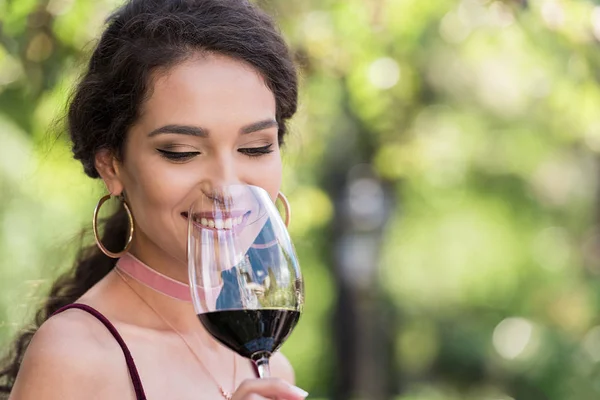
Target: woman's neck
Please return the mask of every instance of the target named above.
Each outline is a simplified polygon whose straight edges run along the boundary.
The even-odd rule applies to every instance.
[[[140,237],[138,240],[134,240],[130,249],[129,253],[145,264],[149,266],[157,272],[179,282],[187,284],[188,282],[188,277],[186,261],[185,259],[178,259],[170,255],[163,250],[152,243],[148,240]]]
[[[130,299],[138,304],[138,310],[147,310],[144,314],[150,319],[149,323],[155,327],[170,328],[162,323],[161,317],[165,319],[176,329],[183,334],[195,334],[200,333],[204,336],[208,336],[207,332],[202,328],[192,304],[188,284],[188,276],[185,262],[174,259],[161,250],[147,246],[134,246],[130,249],[130,253],[117,262],[116,272],[120,272],[119,283],[124,294],[129,293]],[[119,268],[121,264],[124,268]]]
[[[130,253],[125,253],[117,262],[116,269],[121,275],[125,274],[134,280],[153,290],[166,296],[181,301],[188,302],[192,301],[189,284],[181,282],[161,273],[150,267]]]

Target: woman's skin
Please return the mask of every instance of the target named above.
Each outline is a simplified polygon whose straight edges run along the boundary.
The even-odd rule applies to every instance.
[[[275,118],[275,98],[258,73],[247,64],[221,55],[199,54],[154,76],[150,96],[143,106],[139,118],[128,132],[122,161],[106,149],[97,152],[96,167],[111,195],[124,193],[135,217],[135,232],[130,252],[152,268],[179,281],[186,282],[185,246],[187,222],[183,216],[198,194],[197,187],[212,188],[231,183],[244,183],[263,187],[275,200],[281,184],[281,162]],[[11,399],[135,399],[134,393],[121,349],[103,325],[92,316],[78,310],[68,310],[48,320],[35,335],[26,353]],[[149,399],[222,399],[218,387],[179,337],[112,271],[77,301],[95,307],[114,324],[130,348]],[[184,335],[216,381],[228,391],[240,386],[234,396],[235,400],[268,398],[299,399],[304,397],[293,390],[294,376],[292,367],[282,354],[275,354],[270,362],[272,375],[281,379],[257,380],[249,361],[218,344],[203,328],[196,317],[192,304],[172,299],[129,279],[133,288],[180,332]],[[233,380],[234,362],[237,370],[235,386]]]

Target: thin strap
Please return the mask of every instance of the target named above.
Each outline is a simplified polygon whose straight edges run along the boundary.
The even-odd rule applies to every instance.
[[[98,311],[87,305],[78,303],[74,303],[65,306],[56,311],[53,315],[58,314],[68,309],[79,309],[89,313],[95,317],[101,322],[102,322],[119,344],[124,354],[129,372],[134,388],[137,400],[145,400],[147,399],[136,367],[132,356],[127,346],[115,327],[107,318]]]

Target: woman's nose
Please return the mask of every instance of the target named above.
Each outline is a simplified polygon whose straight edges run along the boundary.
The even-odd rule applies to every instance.
[[[211,163],[210,170],[206,177],[206,178],[210,183],[213,188],[217,188],[221,186],[232,185],[241,183],[238,165],[236,165],[236,157],[227,151],[214,154],[214,156],[210,161]]]
[[[215,155],[210,161],[210,165],[204,165],[208,169],[202,172],[204,178],[200,186],[202,193],[208,198],[216,203],[223,203],[227,202],[228,194],[229,190],[224,188],[234,185],[238,185],[243,183],[240,177],[240,172],[238,167],[235,162],[235,157],[227,154],[220,155]]]

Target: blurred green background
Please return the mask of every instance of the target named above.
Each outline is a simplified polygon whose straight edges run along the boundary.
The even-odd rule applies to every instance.
[[[301,104],[286,145],[284,190],[295,209],[291,227],[305,275],[307,289],[305,315],[283,351],[295,366],[298,384],[316,398],[344,399],[453,400],[583,400],[600,398],[600,263],[599,196],[600,108],[600,1],[568,0],[497,1],[481,0],[266,0],[257,2],[276,17],[296,56],[301,73]],[[0,349],[5,349],[13,335],[29,320],[55,275],[69,267],[82,240],[89,244],[92,210],[103,191],[102,185],[85,177],[79,164],[71,159],[69,145],[59,129],[66,102],[109,12],[120,3],[115,0],[0,0]]]

